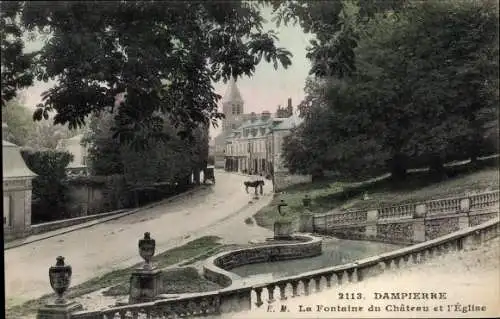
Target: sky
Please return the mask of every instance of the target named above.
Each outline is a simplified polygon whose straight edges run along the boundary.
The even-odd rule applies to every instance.
[[[275,23],[271,21],[271,9],[263,9],[263,16],[268,21],[264,25],[264,29],[274,29],[278,35],[279,41],[277,46],[286,48],[293,54],[292,63],[286,70],[280,67],[276,71],[271,63],[261,62],[256,68],[255,74],[250,78],[245,76],[237,80],[237,85],[240,91],[244,101],[244,109],[245,113],[255,112],[259,113],[265,110],[274,113],[279,105],[285,106],[288,98],[292,98],[292,103],[294,107],[300,103],[304,97],[304,88],[305,80],[310,69],[310,63],[306,56],[306,49],[312,36],[303,32],[299,25],[293,26],[294,25],[276,27]],[[55,83],[53,82],[46,83],[42,82],[37,82],[32,86],[24,91],[26,105],[32,107],[41,102],[41,93],[45,91]],[[215,91],[223,97],[228,85],[221,82],[214,84]],[[25,51],[30,51],[35,50],[41,47],[42,41],[27,42]],[[220,126],[217,128],[212,128],[210,133],[211,137],[215,137],[220,131]],[[222,106],[219,104],[219,110],[222,111]]]

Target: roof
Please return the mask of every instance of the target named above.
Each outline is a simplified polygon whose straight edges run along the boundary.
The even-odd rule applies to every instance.
[[[25,163],[21,155],[20,147],[14,144],[4,140],[2,142],[2,149],[3,153],[2,157],[3,167],[3,180],[32,178],[38,176],[28,168]]]
[[[303,121],[304,120],[297,115],[295,114],[287,118],[286,118],[279,124],[272,129],[275,130],[290,130],[300,125]]]
[[[243,101],[241,94],[238,88],[237,87],[236,82],[234,78],[231,78],[230,83],[229,81],[229,86],[222,100],[223,103],[232,102],[238,102],[242,103]]]

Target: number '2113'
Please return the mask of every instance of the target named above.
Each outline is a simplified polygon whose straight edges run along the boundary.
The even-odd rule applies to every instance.
[[[341,300],[356,300],[363,299],[363,297],[362,293],[338,293],[338,299]]]

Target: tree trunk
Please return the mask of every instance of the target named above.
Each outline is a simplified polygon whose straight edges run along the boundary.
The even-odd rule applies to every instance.
[[[433,177],[435,177],[438,179],[446,178],[447,177],[445,168],[444,167],[444,161],[441,157],[440,155],[433,155],[431,156],[430,165],[430,171]]]
[[[402,181],[406,179],[407,173],[407,165],[408,165],[406,156],[402,154],[395,154],[391,160],[390,163],[390,171],[392,175],[392,178],[397,181]]]

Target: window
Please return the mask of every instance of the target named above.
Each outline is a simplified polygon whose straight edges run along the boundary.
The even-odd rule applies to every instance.
[[[87,156],[83,156],[82,159],[82,165],[86,166],[87,164]]]
[[[233,130],[237,129],[236,128],[236,124],[232,123],[234,124],[231,124],[232,131]]]

